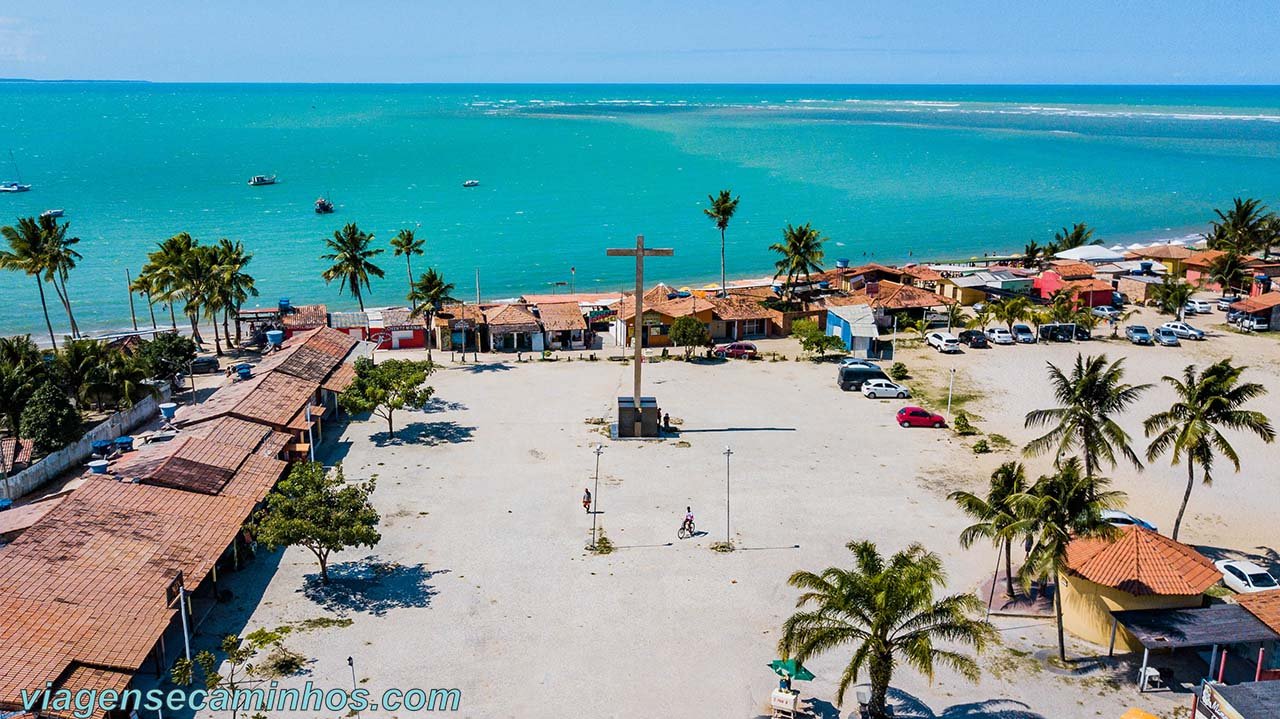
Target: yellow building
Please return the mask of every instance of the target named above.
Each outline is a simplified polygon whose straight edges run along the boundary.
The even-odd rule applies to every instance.
[[[1074,636],[1104,646],[1108,645],[1113,625],[1111,611],[1200,607],[1203,600],[1203,592],[1219,581],[1221,575],[1210,561],[1191,547],[1137,526],[1128,526],[1113,540],[1090,538],[1074,540],[1069,547],[1067,559],[1068,571],[1060,578],[1064,628]],[[1122,627],[1117,627],[1116,646],[1129,651],[1141,651],[1142,645]]]

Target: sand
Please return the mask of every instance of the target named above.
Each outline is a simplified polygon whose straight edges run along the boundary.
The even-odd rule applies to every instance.
[[[210,614],[200,639],[323,616],[351,618],[351,626],[291,635],[287,645],[310,658],[305,675],[282,680],[285,685],[351,686],[347,657],[354,657],[359,683],[377,693],[388,687],[456,687],[462,690],[462,717],[633,717],[670,714],[752,718],[762,713],[775,680],[765,664],[775,657],[780,624],[793,607],[795,592],[785,584],[791,571],[849,563],[846,541],[871,538],[887,553],[919,540],[944,557],[952,591],[973,591],[992,569],[995,553],[986,545],[963,551],[955,539],[968,520],[944,497],[956,488],[980,489],[994,465],[1019,456],[1016,449],[978,457],[950,430],[900,429],[893,418],[902,401],[875,401],[836,389],[834,366],[807,362],[652,363],[645,367],[647,389],[684,429],[678,442],[609,442],[588,419],[613,417],[614,397],[629,392],[630,367],[618,362],[514,362],[514,356],[481,356],[481,365],[446,366],[430,378],[438,394],[429,411],[400,413],[394,440],[380,421],[354,421],[322,448],[326,462],[342,462],[350,479],[377,479],[374,501],[382,515],[382,542],[372,550],[349,550],[334,558],[336,587],[321,593],[303,588],[317,567],[303,548],[265,557],[227,582],[237,598]],[[1003,434],[1019,446],[1035,434],[1021,427],[1025,411],[1051,405],[1044,362],[1067,363],[1080,351],[1128,357],[1131,382],[1155,382],[1187,365],[1231,355],[1252,365],[1247,377],[1275,386],[1280,340],[1220,333],[1206,342],[1176,348],[1136,347],[1120,342],[1001,347],[944,357],[919,348],[900,350],[917,390],[938,401],[949,369],[983,432]],[[1117,716],[1129,705],[1164,715],[1191,702],[1188,693],[1137,695],[1128,672],[1114,689],[1105,676],[1082,679],[1052,675],[1023,654],[1053,645],[1052,624],[1026,619],[997,619],[1007,645],[984,660],[990,670],[976,686],[944,670],[932,684],[906,668],[894,674],[895,698],[910,716],[1023,717]],[[1277,449],[1241,437],[1242,474],[1222,467],[1214,487],[1196,486],[1182,538],[1209,551],[1275,557],[1280,484],[1271,476]],[[1127,466],[1109,470],[1117,487],[1130,493],[1130,511],[1170,530],[1182,487],[1182,471],[1162,460],[1141,473]],[[828,706],[848,651],[835,651],[808,664],[819,679],[799,686],[827,716],[856,716],[852,694],[839,714]],[[583,487],[593,487],[594,447],[601,444],[598,520],[617,550],[606,557],[587,553],[592,518],[580,506]],[[1137,438],[1142,418],[1172,401],[1169,389],[1157,386],[1121,422]],[[726,446],[731,447],[731,555],[710,550],[726,533]],[[687,505],[706,534],[685,541],[675,536]],[[1280,418],[1280,386],[1253,406]],[[763,343],[792,357],[799,350],[788,340]],[[1048,468],[1047,458],[1026,460],[1032,477]],[[1071,651],[1090,655],[1106,650],[1073,641]]]

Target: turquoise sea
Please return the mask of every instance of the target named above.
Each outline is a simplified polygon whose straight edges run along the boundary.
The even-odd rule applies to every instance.
[[[828,260],[944,258],[1045,243],[1060,226],[1086,220],[1107,242],[1190,234],[1204,228],[1214,207],[1246,194],[1280,206],[1280,87],[863,86],[199,85],[9,82],[0,86],[0,179],[22,178],[36,187],[29,193],[0,195],[0,223],[62,207],[85,257],[69,283],[81,327],[108,329],[130,324],[124,271],[136,272],[156,242],[184,229],[205,242],[227,237],[245,242],[265,305],[287,296],[296,304],[322,302],[337,310],[355,303],[320,280],[322,239],[352,220],[385,243],[402,226],[427,239],[427,256],[415,259],[415,271],[436,265],[467,299],[474,296],[477,268],[485,299],[554,290],[573,276],[579,291],[624,287],[632,266],[603,252],[643,232],[651,245],[675,247],[676,256],[652,260],[648,277],[679,284],[718,277],[718,233],[702,213],[707,194],[729,186],[743,198],[727,237],[730,276],[769,275],[772,262],[768,248],[786,223],[811,222],[828,236]],[[7,272],[0,279],[0,333],[38,332],[42,323],[34,282]],[[387,253],[370,305],[403,304],[405,264]],[[311,202],[327,193],[338,207],[334,215],[314,215]],[[280,175],[276,186],[252,188],[245,181],[255,173]]]

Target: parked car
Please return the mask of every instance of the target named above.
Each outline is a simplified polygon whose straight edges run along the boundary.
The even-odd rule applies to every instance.
[[[855,366],[880,367],[877,363],[869,359],[853,357],[845,357],[840,360],[839,367]]]
[[[735,343],[724,344],[714,347],[713,352],[716,357],[738,359],[756,359],[758,356],[758,349],[753,343],[747,342],[733,342]]]
[[[946,423],[944,418],[940,415],[928,411],[920,407],[908,406],[898,410],[896,417],[899,425],[905,428],[910,427],[924,427],[943,428]]]
[[[1009,345],[1015,344],[1015,340],[1013,336],[1007,329],[1000,327],[986,329],[986,335],[988,339],[992,344]]]
[[[1269,331],[1269,323],[1268,319],[1251,315],[1245,315],[1238,320],[1238,325],[1242,330],[1257,331]]]
[[[1132,344],[1139,345],[1151,345],[1155,342],[1151,333],[1145,325],[1128,325],[1125,329],[1125,336]]]
[[[959,333],[958,338],[961,343],[972,348],[988,348],[989,346],[986,335],[981,330],[965,330]]]
[[[910,390],[905,386],[888,380],[876,379],[871,379],[864,381],[861,392],[868,398],[878,398],[887,397],[906,398],[910,396]]]
[[[936,332],[931,332],[926,335],[926,343],[939,352],[947,353],[962,352],[959,339],[955,336],[947,332]]]
[[[1101,515],[1103,520],[1109,524],[1116,527],[1137,526],[1158,533],[1158,528],[1146,521],[1121,510],[1102,510]]]
[[[1198,314],[1196,307],[1192,302],[1193,301],[1187,300],[1184,304],[1182,308],[1184,316],[1190,316]]]
[[[1252,562],[1245,560],[1217,560],[1214,565],[1223,573],[1223,583],[1231,589],[1239,593],[1252,593],[1272,590],[1280,587],[1275,578],[1263,568]]]
[[[858,365],[850,365],[837,368],[837,382],[840,389],[845,391],[861,390],[863,383],[872,379],[889,379],[882,369],[876,366]]]
[[[1198,314],[1212,314],[1213,308],[1209,302],[1202,300],[1191,299],[1186,302],[1186,306],[1193,307],[1195,312]]]
[[[201,356],[195,358],[191,364],[190,368],[191,374],[201,374],[216,373],[220,371],[219,363],[217,358],[212,356]]]
[[[1025,324],[1015,324],[1012,328],[1012,334],[1015,340],[1019,343],[1036,343],[1036,336],[1031,327]]]
[[[1154,339],[1156,344],[1163,346],[1180,346],[1180,341],[1176,333],[1163,325],[1156,328],[1153,334]]]
[[[1224,296],[1217,299],[1217,305],[1219,310],[1225,312],[1230,311],[1231,305],[1242,300],[1243,298],[1236,296]]]
[[[1075,325],[1069,324],[1048,323],[1038,326],[1039,338],[1042,341],[1055,342],[1071,342],[1075,336]]]
[[[1105,320],[1112,321],[1118,319],[1120,312],[1115,308],[1111,306],[1100,306],[1092,308],[1091,313],[1096,316]]]
[[[1129,304],[1129,297],[1124,293],[1113,291],[1112,294],[1111,304],[1115,307],[1122,307],[1125,305]]]
[[[1167,322],[1161,326],[1170,330],[1180,339],[1204,340],[1204,332],[1184,322]]]

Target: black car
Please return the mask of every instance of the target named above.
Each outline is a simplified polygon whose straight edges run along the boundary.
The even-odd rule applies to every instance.
[[[864,381],[871,379],[890,379],[878,366],[851,365],[838,368],[837,383],[842,391],[860,391]]]
[[[216,357],[208,356],[198,357],[191,364],[191,372],[195,374],[216,373],[220,371],[219,363]]]
[[[961,343],[971,348],[989,348],[989,343],[984,333],[979,330],[965,330],[959,333],[958,338]]]

